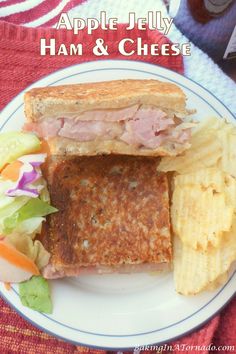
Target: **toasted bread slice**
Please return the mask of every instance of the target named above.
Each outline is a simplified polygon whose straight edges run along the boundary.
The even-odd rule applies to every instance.
[[[50,264],[44,269],[44,277],[49,278],[77,275],[90,272],[110,272],[151,271],[168,267],[171,260],[171,243],[170,230],[168,185],[166,175],[157,173],[156,169],[158,161],[152,158],[117,156],[80,157],[64,160],[55,160],[48,164],[48,169],[46,173],[52,203],[60,211],[48,217],[41,240],[45,247],[51,254]]]
[[[190,144],[181,144],[175,143],[175,146],[171,143],[166,144],[155,149],[148,149],[144,147],[131,146],[122,141],[112,140],[97,140],[85,142],[79,142],[71,139],[59,137],[55,137],[48,140],[48,145],[50,150],[50,154],[52,155],[69,156],[67,157],[76,156],[91,156],[100,155],[119,154],[124,155],[157,157],[162,156],[175,156],[183,152]]]
[[[186,114],[185,102],[186,98],[182,90],[176,85],[171,83],[161,82],[157,80],[134,80],[129,79],[125,80],[119,80],[89,83],[85,83],[70,85],[56,86],[52,86],[40,88],[35,88],[25,93],[24,102],[25,100],[25,114],[28,121],[32,122],[36,122],[41,119],[49,117],[62,117],[73,118],[83,112],[95,110],[117,109],[132,106],[138,104],[154,106],[166,112],[171,112],[180,115]]]

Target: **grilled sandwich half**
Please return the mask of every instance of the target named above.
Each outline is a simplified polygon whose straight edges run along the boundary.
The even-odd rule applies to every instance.
[[[42,138],[47,140],[52,154],[59,155],[76,155],[121,154],[147,156],[176,156],[188,148],[191,131],[191,125],[184,119],[188,114],[186,107],[186,98],[181,88],[174,84],[152,80],[134,80],[128,79],[111,81],[39,88],[32,89],[25,94],[25,113],[27,121],[24,127],[25,131],[33,131]]]
[[[40,239],[51,255],[50,261],[43,271],[43,275],[47,278],[57,278],[91,273],[134,272],[150,272],[169,268],[172,256],[171,245],[169,211],[169,199],[167,178],[165,174],[156,172],[158,159],[139,157],[110,155],[105,156],[62,158],[52,158],[45,172],[52,203],[60,211],[49,216]]]

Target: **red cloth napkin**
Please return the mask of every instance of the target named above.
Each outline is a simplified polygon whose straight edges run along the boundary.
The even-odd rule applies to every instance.
[[[85,31],[75,36],[69,31],[57,31],[53,29],[36,29],[19,27],[5,22],[0,22],[0,110],[4,107],[12,98],[29,85],[40,78],[61,68],[79,63],[93,60],[104,59],[104,57],[95,57],[91,50],[96,38],[102,37],[109,46],[109,59],[124,59],[118,52],[117,47],[119,41],[123,38],[131,38],[135,40],[139,37],[143,38],[143,43],[169,43],[169,40],[157,31],[140,31],[136,29],[132,31],[127,31],[124,25],[119,25],[119,30],[103,32],[99,29],[94,32],[93,36],[88,36]],[[0,353],[35,353],[39,354],[52,353],[106,353],[88,348],[76,347],[57,339],[35,328],[24,320],[0,298]],[[181,351],[191,354],[200,353],[196,346],[203,346],[200,352],[204,354],[210,351],[206,348],[212,343],[219,346],[225,345],[235,345],[234,349],[218,348],[218,353],[236,353],[236,335],[234,330],[236,326],[236,298],[223,312],[221,316],[217,316],[195,332],[173,343],[174,354]],[[39,42],[40,38],[56,38],[57,44],[83,43],[84,47],[83,56],[39,56]],[[183,74],[183,61],[181,56],[142,56],[133,55],[126,58],[144,61],[166,67]]]

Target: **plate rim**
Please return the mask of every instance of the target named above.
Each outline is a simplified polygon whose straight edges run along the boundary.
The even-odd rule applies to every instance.
[[[210,300],[197,310],[188,316],[168,326],[163,327],[163,328],[152,330],[152,331],[133,334],[124,335],[120,334],[112,334],[96,333],[74,328],[70,326],[53,319],[45,313],[41,313],[42,316],[51,321],[57,324],[74,331],[77,331],[84,334],[94,336],[114,338],[125,338],[143,336],[151,334],[162,331],[180,324],[182,322],[184,322],[198,313],[208,306],[211,303],[219,296],[230,283],[233,278],[235,277],[236,273],[236,268],[229,277],[226,283],[224,284],[220,287],[217,289],[219,290]],[[16,295],[19,299],[19,292],[15,289],[15,285],[12,289],[12,290]],[[1,294],[1,289],[0,292]],[[235,292],[236,294],[236,289]]]
[[[91,65],[101,63],[125,63],[129,65],[131,63],[135,64],[136,63],[140,63],[151,67],[154,69],[159,68],[168,72],[172,72],[173,74],[178,76],[183,79],[191,82],[195,85],[206,91],[210,95],[218,102],[218,104],[222,105],[227,112],[236,120],[236,112],[235,114],[216,96],[210,90],[206,88],[201,84],[186,76],[185,75],[175,71],[175,70],[164,67],[157,64],[149,63],[141,60],[113,59],[108,59],[104,60],[101,60],[85,62],[71,65],[59,69],[48,74],[41,76],[38,80],[27,86],[20,92],[15,96],[4,106],[0,112],[0,116],[5,113],[6,110],[10,108],[14,100],[18,98],[31,88],[36,87],[36,84],[62,71],[85,65]],[[4,127],[1,125],[0,130]],[[13,115],[16,112],[12,112]]]
[[[108,350],[114,351],[119,350],[130,351],[136,348],[134,346],[122,347],[98,346],[72,340],[57,334],[43,327],[35,322],[24,314],[14,305],[10,302],[0,290],[0,295],[12,309],[14,309],[17,313],[20,316],[27,322],[34,326],[40,330],[56,338],[64,341],[70,344],[77,346],[85,346],[89,347],[93,349]],[[157,346],[163,345],[180,339],[191,334],[202,327],[208,322],[212,320],[215,316],[219,315],[222,310],[229,304],[236,294],[236,290],[231,296],[217,311],[202,322],[191,329],[187,331],[182,334],[178,335],[167,340],[151,343],[147,345],[140,345],[140,347]]]
[[[175,76],[179,76],[182,80],[191,82],[195,85],[200,87],[202,90],[207,92],[210,96],[216,100],[219,105],[223,106],[227,113],[234,119],[236,119],[235,115],[213,94],[207,89],[200,84],[185,76],[170,69],[143,61],[124,60],[115,59],[111,60],[103,60],[86,62],[81,64],[75,64],[62,68],[42,77],[27,87],[15,96],[1,111],[1,115],[6,115],[7,110],[11,111],[15,101],[25,94],[23,93],[33,87],[39,86],[41,81],[48,79],[52,76],[56,76],[60,72],[82,66],[92,66],[99,63],[103,64],[107,62],[116,65],[117,62],[130,65],[131,64],[137,64],[141,63],[155,71],[159,68]],[[102,347],[71,340],[42,327],[25,315],[7,299],[0,289],[0,294],[5,300],[11,306],[26,320],[42,330],[52,335],[62,339],[70,343],[77,345],[87,345],[93,348],[112,349],[110,350],[119,349],[131,349],[134,347]],[[168,342],[175,340],[195,331],[196,329],[201,327],[223,309],[235,295],[236,290],[225,303],[206,319],[191,329],[172,338],[168,339]],[[149,73],[166,79],[172,81],[171,79],[165,77],[160,74],[137,69],[132,69],[129,67],[125,68],[115,68],[121,70],[128,70]],[[196,95],[196,94],[217,112],[221,116],[219,112],[199,94],[195,92],[192,88],[186,87],[185,83],[181,85]],[[11,117],[23,104],[21,104],[14,110],[0,128],[0,131]],[[155,330],[144,334],[137,334],[137,336],[147,335],[155,332]],[[78,75],[81,73],[79,72],[66,76],[68,77]],[[57,83],[64,79],[62,78],[55,81],[53,85]],[[94,67],[93,69],[82,72],[84,73],[94,71]],[[108,67],[102,70],[109,70],[113,69]],[[153,344],[161,344],[165,342],[158,342]],[[221,290],[220,293],[228,283],[227,282]],[[229,280],[234,276],[235,272],[234,272]],[[96,337],[96,334],[91,334],[89,334]],[[132,337],[132,335],[127,335],[127,337]],[[104,335],[104,339],[108,336]],[[50,84],[46,86],[52,85]]]

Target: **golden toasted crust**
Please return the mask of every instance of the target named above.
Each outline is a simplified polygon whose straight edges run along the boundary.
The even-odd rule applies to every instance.
[[[138,156],[175,156],[180,154],[184,151],[190,146],[189,143],[184,143],[180,144],[176,143],[168,143],[155,149],[150,149],[143,147],[138,147],[134,145],[129,145],[124,142],[116,140],[103,140],[99,139],[91,141],[85,142],[79,142],[72,139],[60,137],[50,138],[47,142],[50,150],[51,155],[72,156],[92,156],[104,154],[104,155],[111,154],[118,154]]]
[[[158,159],[137,157],[116,156],[79,157],[59,162],[50,162],[47,176],[52,204],[60,210],[48,218],[46,229],[42,236],[41,240],[48,251],[52,254],[50,264],[55,272],[62,271],[65,275],[67,270],[73,275],[73,268],[101,266],[116,266],[124,264],[168,263],[171,259],[171,249],[168,187],[166,175],[156,173]]]
[[[185,102],[186,98],[182,90],[176,84],[161,82],[157,80],[129,80],[120,80],[78,84],[74,85],[52,86],[32,89],[26,93],[24,98],[25,106],[25,114],[28,121],[36,121],[43,118],[50,117],[61,117],[65,116],[74,118],[79,113],[96,109],[115,109],[122,108],[138,104],[153,105],[165,111],[183,114],[185,113]]]

